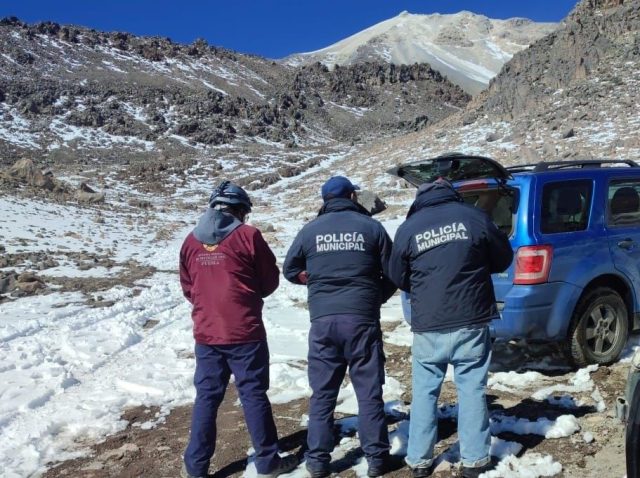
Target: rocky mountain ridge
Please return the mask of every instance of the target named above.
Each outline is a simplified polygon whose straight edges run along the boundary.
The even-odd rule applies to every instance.
[[[224,145],[243,143],[266,143],[291,147],[327,144],[421,128],[462,108],[469,100],[469,96],[427,65],[398,66],[372,62],[331,70],[318,64],[295,68],[255,56],[241,54],[208,45],[202,40],[184,46],[165,38],[144,38],[125,33],[104,33],[84,28],[47,23],[28,25],[15,18],[0,20],[0,156],[5,163],[25,155],[50,162],[74,161],[86,156],[116,161],[133,157],[195,155]]]
[[[601,75],[612,77],[611,65],[636,65],[640,56],[640,5],[637,1],[607,0],[588,0],[580,2],[567,18],[562,27],[533,44],[530,48],[517,54],[491,82],[485,96],[479,100],[483,103],[482,111],[512,117],[516,117],[549,108],[548,99],[562,91]]]

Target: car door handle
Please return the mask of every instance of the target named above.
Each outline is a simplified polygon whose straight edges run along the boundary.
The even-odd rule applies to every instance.
[[[635,241],[629,238],[628,238],[618,242],[617,246],[623,249],[628,250],[632,249],[635,245]]]

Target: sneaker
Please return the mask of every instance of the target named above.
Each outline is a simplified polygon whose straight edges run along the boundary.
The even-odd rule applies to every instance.
[[[259,478],[275,478],[282,474],[288,473],[294,470],[298,466],[299,462],[297,456],[293,455],[289,455],[281,458],[279,464],[272,472],[264,474],[258,473],[257,476]]]
[[[425,478],[431,476],[433,470],[433,466],[422,466],[418,467],[412,468],[412,474],[413,478]]]
[[[193,475],[189,474],[184,463],[183,462],[182,467],[180,473],[180,478],[208,478],[209,474],[203,475]]]
[[[306,471],[310,474],[311,478],[325,478],[330,476],[331,474],[330,470],[328,466],[328,464],[325,468],[324,466],[319,468],[311,468],[307,465],[305,465]]]

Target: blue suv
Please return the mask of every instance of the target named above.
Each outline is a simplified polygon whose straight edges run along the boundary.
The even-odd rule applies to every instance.
[[[602,160],[550,162],[506,168],[490,158],[452,153],[431,159],[398,166],[388,171],[416,186],[441,176],[449,179],[466,202],[486,211],[501,230],[508,234],[515,254],[513,263],[507,271],[492,277],[501,318],[490,325],[496,339],[526,339],[530,341],[556,341],[565,344],[568,355],[577,366],[593,363],[606,364],[616,361],[626,343],[630,330],[640,329],[640,167],[633,161]],[[405,296],[405,317],[410,312]]]

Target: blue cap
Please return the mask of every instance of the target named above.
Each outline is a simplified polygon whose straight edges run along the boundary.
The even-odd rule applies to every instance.
[[[355,191],[361,189],[356,185],[352,184],[350,180],[343,176],[334,176],[325,182],[321,189],[321,192],[323,200],[327,200],[329,196],[337,198],[344,197],[348,197]]]

